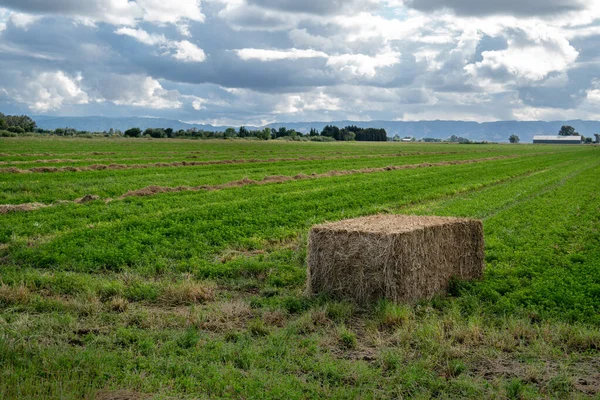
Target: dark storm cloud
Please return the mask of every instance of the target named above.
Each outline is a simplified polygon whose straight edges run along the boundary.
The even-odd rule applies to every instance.
[[[479,16],[503,14],[507,15],[524,16],[533,16],[557,14],[572,11],[581,10],[585,8],[585,2],[582,0],[410,0],[406,2],[408,6],[421,11],[432,11],[442,9],[452,9],[457,15]]]

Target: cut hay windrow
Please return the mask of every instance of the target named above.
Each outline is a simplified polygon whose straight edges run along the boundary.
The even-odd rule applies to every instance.
[[[97,200],[100,200],[100,196],[96,195],[88,195],[78,198],[72,201],[70,200],[59,200],[51,204],[45,204],[36,202],[13,205],[10,204],[0,205],[0,214],[6,214],[14,212],[19,212],[34,211],[39,209],[44,208],[50,207],[62,204],[82,204]]]
[[[313,295],[324,293],[336,298],[351,300],[363,304],[383,299],[398,302],[429,299],[446,291],[452,278],[471,279],[482,277],[484,262],[483,226],[480,221],[460,218],[399,215],[375,215],[313,226],[309,235],[307,266],[307,293]]]
[[[115,152],[101,152],[93,151],[95,152],[73,153],[11,153],[13,154],[7,153],[0,153],[0,157],[33,157],[54,156],[77,155],[111,155],[118,154]]]
[[[399,170],[463,164],[467,164],[512,158],[516,158],[518,156],[498,156],[494,157],[475,159],[446,161],[435,163],[425,163],[394,166],[379,167],[348,170],[334,170],[323,173],[313,173],[309,175],[300,173],[294,176],[267,176],[260,180],[256,180],[245,178],[239,180],[216,185],[204,185],[192,187],[188,186],[166,187],[153,185],[141,189],[130,191],[119,197],[120,200],[129,197],[140,197],[153,195],[161,193],[192,191],[210,191],[228,188],[252,185],[261,185],[309,179],[315,179],[349,175],[374,173]]]
[[[375,158],[398,157],[425,155],[471,154],[476,152],[465,153],[457,152],[431,152],[427,153],[419,152],[412,152],[410,153],[401,153],[377,155],[354,155],[350,156],[316,157],[276,158],[259,159],[255,158],[227,160],[191,161],[169,162],[161,162],[145,164],[94,164],[86,166],[75,167],[71,166],[59,167],[34,167],[26,169],[22,169],[14,167],[0,168],[0,173],[43,173],[76,172],[110,170],[138,169],[172,167],[187,167],[211,165],[234,164],[261,163],[287,162],[306,161],[321,161],[345,159],[352,159]],[[47,160],[48,163],[57,162],[64,162],[68,160]],[[82,161],[80,160],[70,160],[72,162]],[[16,164],[7,162],[6,164]]]
[[[13,212],[18,212],[33,211],[42,208],[48,207],[49,205],[33,202],[35,203],[27,203],[15,205],[9,205],[11,204],[4,205],[0,205],[0,214],[5,214]]]
[[[519,156],[498,156],[493,157],[477,159],[446,161],[435,163],[425,163],[373,168],[367,168],[351,170],[334,170],[319,174],[313,173],[309,175],[301,173],[293,176],[285,176],[281,175],[267,176],[260,180],[255,180],[247,178],[215,185],[187,186],[168,187],[153,185],[127,192],[117,198],[120,200],[131,197],[142,197],[165,193],[192,191],[212,191],[252,185],[262,185],[294,181],[360,174],[374,173],[399,170],[452,165],[468,164],[505,159],[516,158]],[[18,205],[0,205],[0,214],[4,214],[9,212],[28,211],[32,211],[38,208],[67,203],[83,203],[94,200],[100,200],[100,197],[95,195],[87,195],[79,199],[73,201],[67,200],[59,200],[49,205],[38,203],[29,203]],[[37,207],[29,209],[29,204],[36,204]],[[105,203],[109,203],[113,199],[105,199]]]

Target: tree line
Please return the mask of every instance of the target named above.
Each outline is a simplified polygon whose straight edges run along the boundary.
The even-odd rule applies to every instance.
[[[16,116],[18,115],[6,115],[0,112],[0,130],[1,130],[17,134],[20,134],[28,132],[34,132],[37,127],[35,121],[28,116],[24,115]]]
[[[36,122],[30,117],[26,115],[6,115],[0,112],[0,136],[15,136],[20,134],[35,133],[63,136],[80,136],[93,137],[94,135],[136,137],[169,138],[204,139],[252,138],[258,140],[300,140],[323,141],[390,141],[384,128],[363,128],[352,125],[342,128],[332,125],[327,125],[320,131],[312,127],[307,134],[286,127],[272,128],[252,129],[242,126],[237,129],[231,127],[221,131],[211,131],[194,128],[175,130],[171,128],[148,128],[144,130],[135,127],[122,131],[112,128],[107,131],[99,132],[82,131],[71,128],[57,128],[53,130],[47,130],[37,127]],[[426,137],[418,140],[420,142],[476,143],[468,139],[454,135],[446,139],[442,139]],[[580,136],[573,126],[563,125],[557,133],[561,136]],[[600,143],[600,134],[595,133],[594,138],[581,136],[584,143]],[[406,136],[402,139],[399,135],[395,135],[392,141],[418,141],[413,137]],[[512,134],[509,138],[510,143],[520,143],[519,135]]]
[[[368,128],[361,128],[353,125],[342,128],[332,125],[327,125],[320,131],[312,127],[307,134],[286,127],[272,128],[252,129],[242,126],[237,129],[231,127],[221,131],[211,131],[194,128],[174,130],[173,128],[148,128],[143,130],[138,127],[133,127],[123,131],[111,128],[109,131],[97,132],[82,131],[67,127],[48,130],[38,128],[34,120],[25,115],[17,116],[5,115],[0,112],[0,131],[5,131],[12,134],[37,133],[61,136],[91,136],[96,135],[134,137],[169,138],[208,139],[253,138],[259,140],[273,140],[277,139],[286,140],[337,141],[388,141],[386,129]]]
[[[194,128],[175,131],[170,128],[149,128],[143,131],[139,128],[131,128],[123,132],[123,136],[131,137],[176,138],[254,138],[264,140],[285,138],[292,139],[307,138],[313,140],[321,138],[324,141],[332,140],[339,141],[387,141],[387,133],[385,129],[367,128],[360,128],[356,126],[349,126],[340,129],[339,127],[331,125],[327,125],[320,131],[312,127],[307,134],[291,129],[285,127],[273,128],[266,127],[261,129],[252,129],[242,126],[237,129],[231,127],[222,132],[218,131],[212,131],[198,130]]]

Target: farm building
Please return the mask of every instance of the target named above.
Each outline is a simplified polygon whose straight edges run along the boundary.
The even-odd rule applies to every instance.
[[[536,144],[582,144],[582,136],[570,136],[548,135],[537,135],[533,137],[533,143]]]

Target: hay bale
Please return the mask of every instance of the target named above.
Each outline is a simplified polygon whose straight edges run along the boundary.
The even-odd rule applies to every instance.
[[[482,277],[484,257],[483,227],[481,221],[447,217],[407,216],[403,215],[376,215],[313,226],[309,235],[307,292],[311,294],[326,293],[338,298],[352,299],[360,304],[384,298],[397,302],[431,298],[446,291],[451,277],[455,276],[465,280]]]

